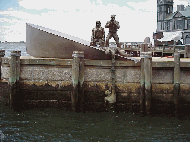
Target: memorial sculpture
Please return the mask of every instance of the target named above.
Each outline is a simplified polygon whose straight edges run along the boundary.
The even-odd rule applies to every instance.
[[[118,48],[119,46],[120,48],[119,39],[119,38],[117,34],[117,31],[120,27],[119,22],[115,20],[115,16],[117,15],[111,15],[111,20],[106,23],[105,28],[109,28],[109,32],[106,38],[106,42],[105,46],[108,47],[109,47],[109,39],[111,39],[113,37],[116,42]]]
[[[105,43],[105,32],[103,27],[101,27],[101,22],[100,21],[96,21],[96,27],[92,29],[92,34],[91,41],[90,45],[93,46],[97,46],[100,45],[98,46],[103,47]]]
[[[72,58],[73,51],[84,51],[84,58],[86,59],[101,60],[109,60],[110,56],[105,54],[105,50],[91,46],[89,41],[86,41],[76,37],[60,32],[43,27],[36,25],[27,23],[26,26],[26,47],[27,53],[31,56],[36,57],[53,58],[72,59],[73,57]]]
[[[115,21],[115,15],[111,15],[111,20],[107,23],[105,27],[110,29],[107,37],[106,44],[105,43],[105,35],[104,28],[101,27],[101,22],[99,21],[96,22],[96,26],[97,27],[92,30],[92,34],[96,33],[94,38],[92,35],[92,42],[89,42],[73,36],[53,30],[47,28],[32,24],[26,23],[26,47],[27,53],[31,56],[36,57],[49,58],[53,58],[72,59],[73,57],[72,58],[73,51],[84,51],[84,58],[86,59],[99,60],[109,60],[113,58],[110,55],[110,53],[116,57],[113,57],[117,60],[127,60],[125,59],[135,60],[135,62],[138,62],[137,59],[131,57],[122,50],[119,45],[119,39],[117,33],[117,29],[120,29],[119,22]],[[118,47],[109,47],[109,39],[112,37],[116,40],[117,46]],[[97,45],[101,45],[98,48]]]

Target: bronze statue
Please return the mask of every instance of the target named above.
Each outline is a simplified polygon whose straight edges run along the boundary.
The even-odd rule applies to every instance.
[[[101,45],[99,46],[103,47],[105,43],[105,33],[104,28],[101,27],[101,22],[100,21],[96,21],[96,26],[97,27],[93,28],[92,32],[92,36],[90,45],[93,46]]]
[[[116,42],[118,48],[119,46],[120,48],[119,39],[119,38],[117,34],[117,29],[121,28],[120,27],[119,22],[115,20],[115,16],[117,15],[111,15],[111,20],[106,23],[105,28],[109,28],[109,32],[106,38],[106,45],[104,46],[109,47],[109,39],[111,39],[113,37]]]

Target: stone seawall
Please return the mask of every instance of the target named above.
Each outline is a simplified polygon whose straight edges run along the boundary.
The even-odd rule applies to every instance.
[[[19,92],[21,98],[25,102],[52,101],[65,103],[70,104],[71,102],[71,96],[73,87],[72,84],[72,59],[63,59],[43,58],[21,57],[20,62]],[[89,106],[89,108],[92,108],[104,106],[106,96],[105,91],[110,90],[112,85],[111,65],[111,61],[107,60],[84,60],[84,104]],[[128,104],[135,104],[140,105],[141,83],[141,63],[135,63],[132,61],[116,61],[115,66],[115,86],[117,105]],[[152,104],[174,104],[175,99],[174,92],[174,61],[171,59],[153,58],[152,61],[152,91],[151,89]],[[180,104],[190,104],[190,60],[181,59],[180,64],[180,94],[179,98],[180,100]],[[7,93],[9,92],[8,88],[10,72],[10,57],[2,57],[1,79],[2,79],[0,84],[1,90],[1,100],[8,101]]]

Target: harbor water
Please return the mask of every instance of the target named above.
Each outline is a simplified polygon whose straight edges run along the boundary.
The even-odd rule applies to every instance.
[[[117,112],[112,111],[108,112],[84,112],[77,113],[66,110],[63,108],[36,108],[25,110],[20,111],[16,111],[1,103],[0,104],[0,140],[3,141],[60,141],[76,142],[79,141],[100,142],[107,141],[111,142],[117,141],[121,142],[126,141],[170,141],[190,141],[190,119],[189,114],[181,118],[177,118],[173,116],[166,115],[146,116],[143,117],[138,114],[131,112]],[[24,56],[29,56],[26,52],[26,48],[24,43],[0,43],[0,50],[5,50],[6,56],[10,56],[10,52],[13,50],[20,50],[23,57]]]

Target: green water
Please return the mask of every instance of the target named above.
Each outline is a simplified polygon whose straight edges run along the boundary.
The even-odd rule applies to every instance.
[[[113,112],[104,112],[98,113],[96,112],[76,113],[59,109],[40,109],[26,110],[21,112],[17,112],[9,108],[8,106],[0,105],[0,128],[1,132],[0,137],[4,141],[72,141],[96,141],[94,142],[103,141],[190,141],[190,120],[187,116],[185,119],[178,119],[174,117],[168,117],[164,116],[160,117],[142,117],[136,114],[129,112],[128,113],[122,112],[117,113]]]

